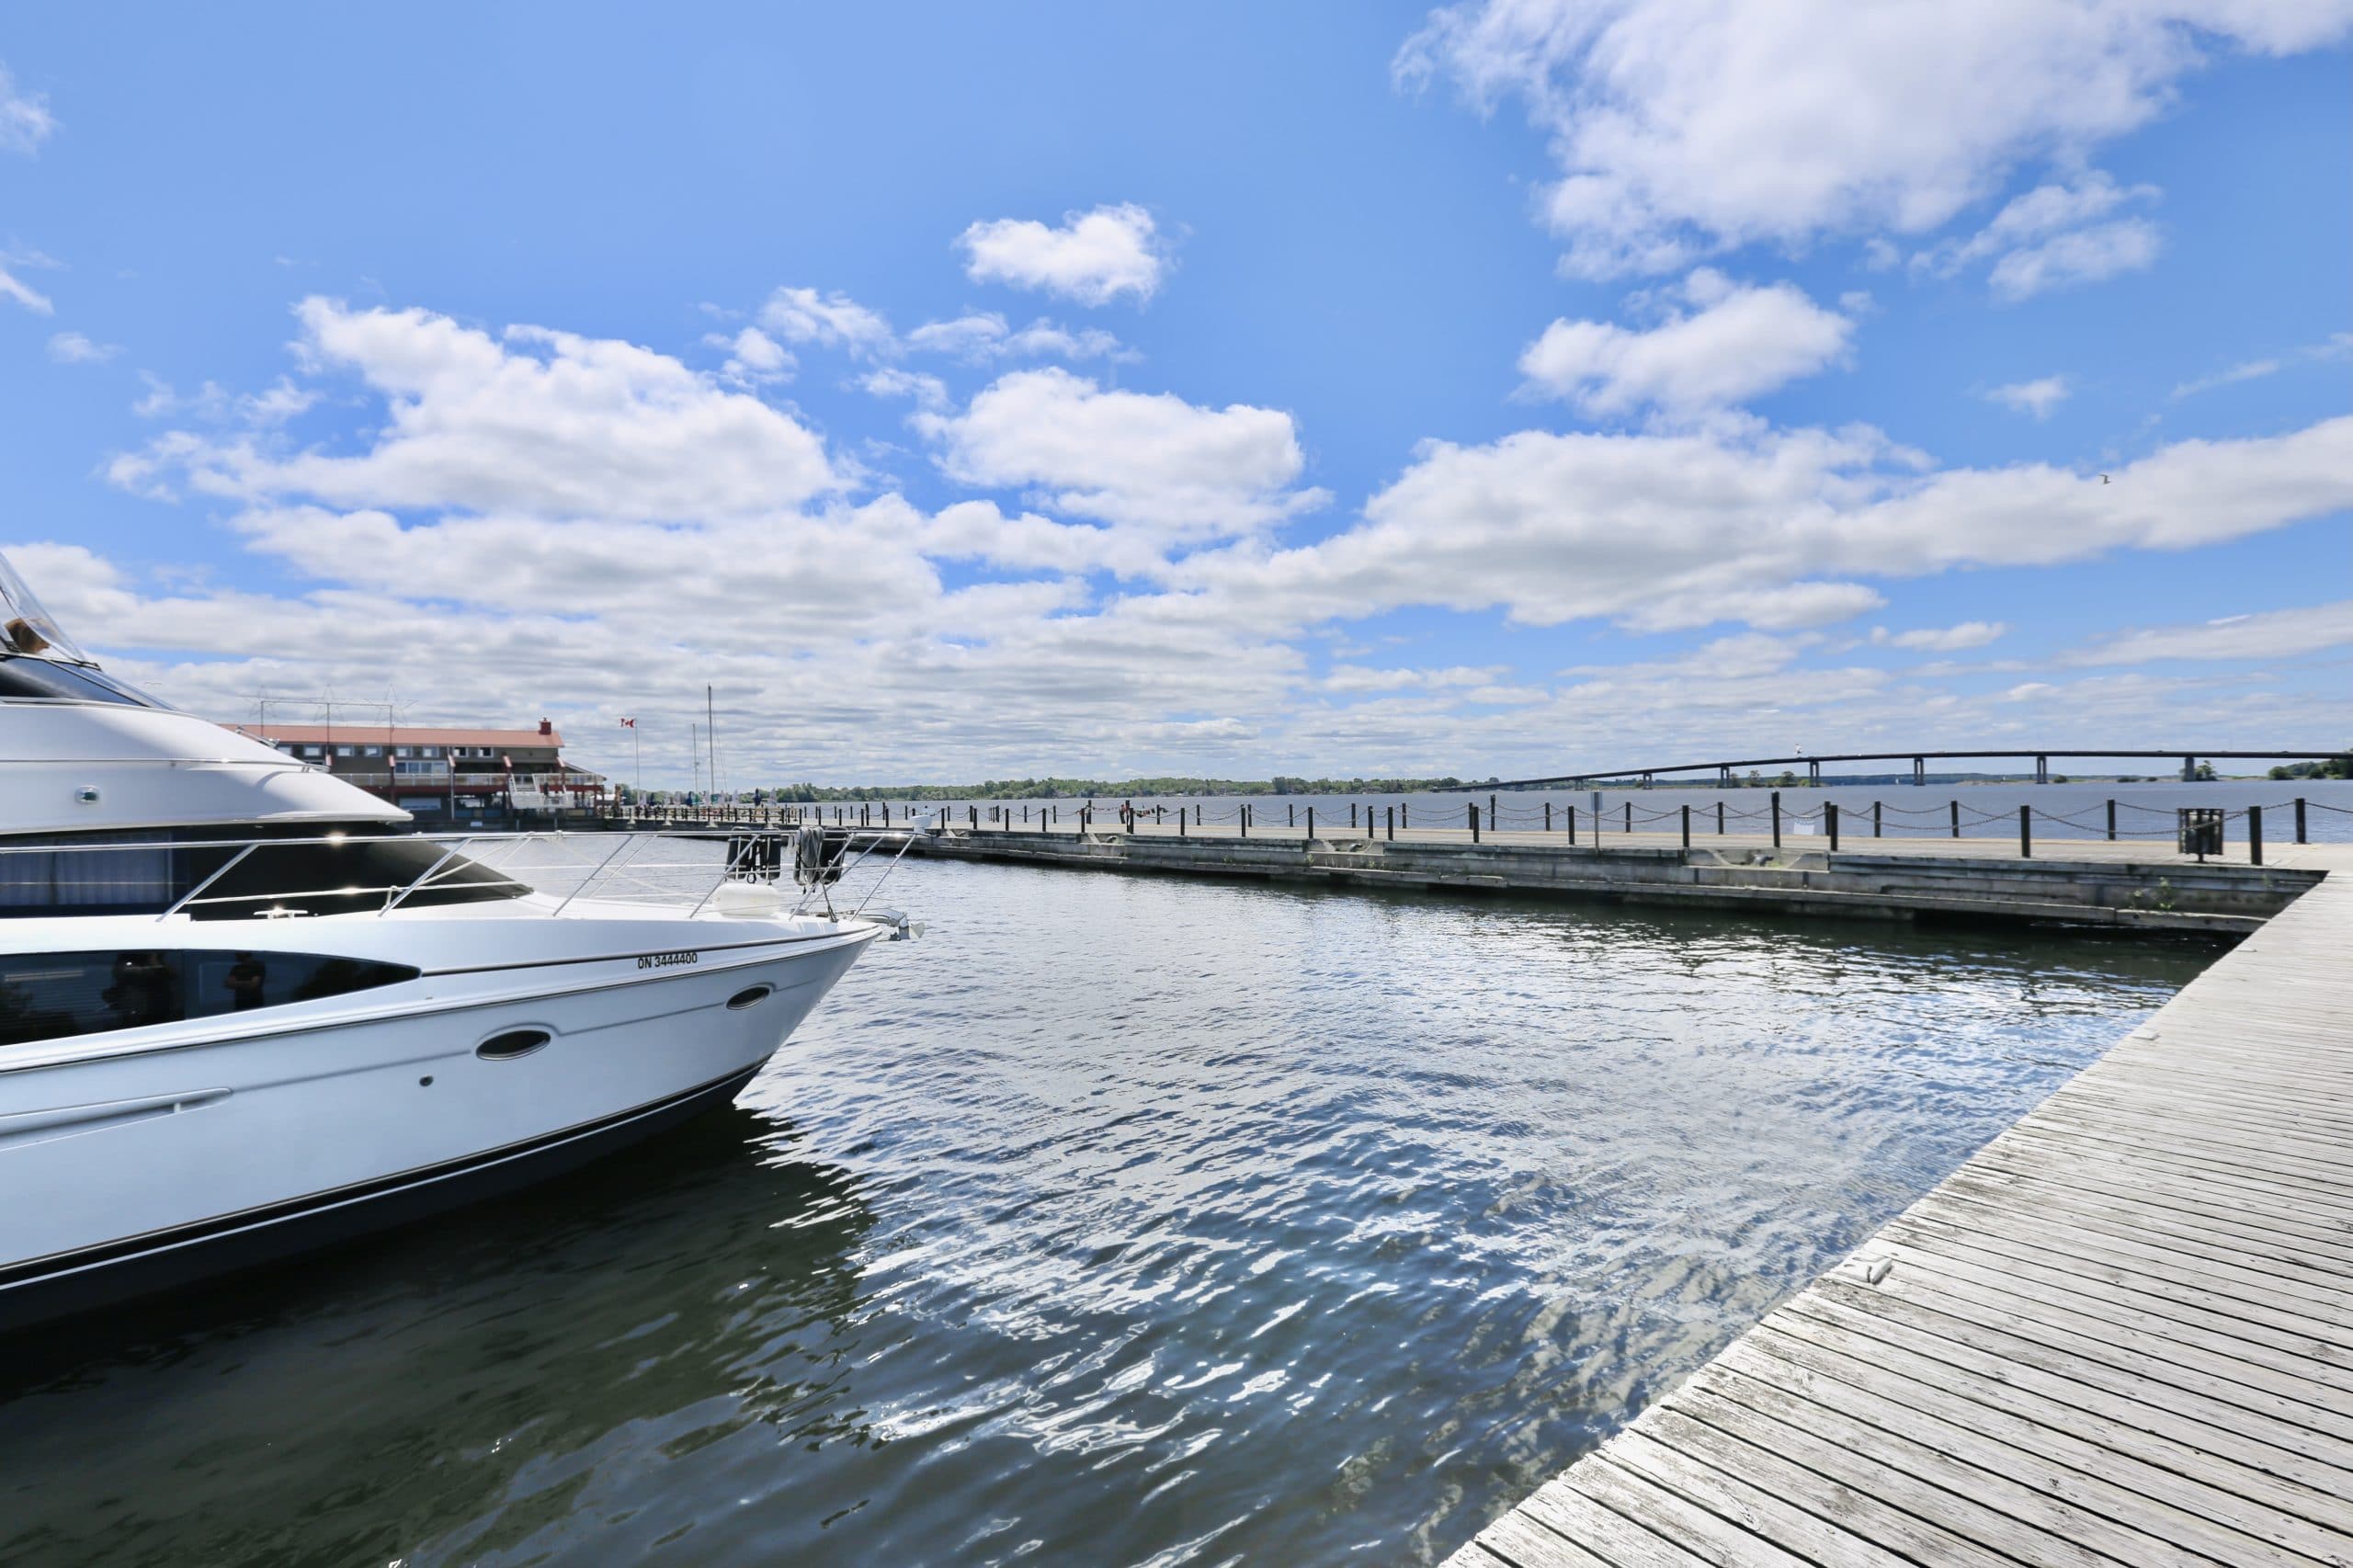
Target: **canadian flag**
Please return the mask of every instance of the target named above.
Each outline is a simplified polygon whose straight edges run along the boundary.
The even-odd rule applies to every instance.
[[[637,721],[632,717],[625,717],[620,720],[620,726],[634,729]]]

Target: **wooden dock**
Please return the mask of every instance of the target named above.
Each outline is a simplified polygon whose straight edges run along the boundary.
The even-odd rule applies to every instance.
[[[2314,846],[2297,858],[2329,873],[2130,1035],[1828,1273],[1789,1301],[1607,1442],[1488,1528],[1446,1568],[1628,1568],[1631,1565],[2032,1564],[2353,1563],[2353,846]]]

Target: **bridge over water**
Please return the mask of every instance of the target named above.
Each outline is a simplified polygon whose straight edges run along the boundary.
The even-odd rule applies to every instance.
[[[2051,759],[2074,760],[2151,759],[2179,763],[2181,779],[2193,782],[2200,761],[2256,760],[2274,763],[2336,761],[2353,763],[2353,755],[2344,751],[2258,750],[2180,751],[2177,750],[2006,748],[1993,749],[1803,755],[1610,769],[1502,781],[1492,788],[1517,789],[1637,779],[1648,788],[1656,776],[1716,772],[1720,785],[1732,786],[1735,771],[1806,765],[1810,783],[1820,784],[1823,765],[1866,762],[1911,763],[1913,785],[1925,786],[1928,760],[1995,761],[2032,758],[2037,784],[2050,783]]]

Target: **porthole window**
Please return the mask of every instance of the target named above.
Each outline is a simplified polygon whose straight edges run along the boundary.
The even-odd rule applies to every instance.
[[[760,984],[741,991],[728,1000],[726,1006],[732,1010],[744,1010],[758,1005],[772,994],[773,987],[766,984]]]
[[[476,1056],[487,1061],[506,1061],[529,1055],[548,1044],[551,1038],[551,1032],[543,1028],[528,1028],[504,1032],[482,1042],[476,1049]]]

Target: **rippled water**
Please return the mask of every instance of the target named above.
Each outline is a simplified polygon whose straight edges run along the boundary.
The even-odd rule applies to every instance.
[[[2212,950],[2010,934],[1751,921],[922,862],[898,871],[891,896],[932,924],[924,941],[876,948],[737,1108],[554,1186],[316,1261],[0,1347],[0,1557],[11,1562],[200,1562],[1400,1563],[1440,1557],[1859,1240],[2189,979]]]

